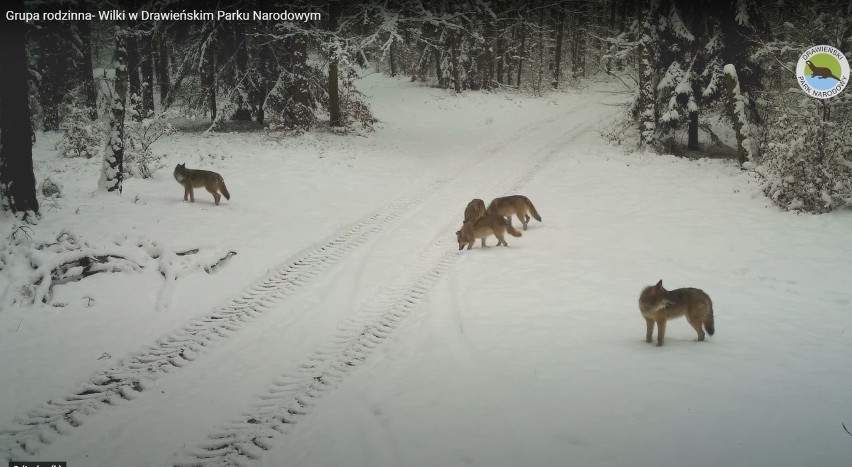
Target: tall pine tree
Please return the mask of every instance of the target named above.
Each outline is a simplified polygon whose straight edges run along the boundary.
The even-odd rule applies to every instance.
[[[32,157],[28,80],[29,70],[26,49],[26,23],[19,21],[6,22],[0,34],[4,43],[0,47],[0,110],[0,192],[3,208],[8,209],[28,220],[38,216],[39,206],[37,199]],[[23,0],[7,3],[8,8],[13,11],[24,11]]]

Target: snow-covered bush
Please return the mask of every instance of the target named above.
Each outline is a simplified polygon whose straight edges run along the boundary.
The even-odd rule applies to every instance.
[[[819,116],[797,119],[782,114],[767,125],[767,137],[763,153],[763,164],[757,169],[764,179],[764,193],[777,205],[786,210],[814,213],[826,213],[836,208],[852,206],[852,127],[838,122],[824,121]]]
[[[165,116],[161,115],[143,119],[141,122],[126,122],[125,131],[125,152],[124,167],[127,175],[144,178],[149,178],[158,170],[165,166],[163,154],[155,154],[151,149],[151,145],[162,137],[175,133],[173,126],[167,122]]]
[[[101,123],[90,120],[90,109],[72,103],[65,106],[63,117],[60,127],[62,134],[62,139],[59,145],[60,154],[65,157],[80,157],[91,158],[99,155],[104,134],[104,129]]]
[[[354,69],[350,68],[345,79],[342,80],[341,93],[341,112],[347,122],[347,128],[355,125],[359,123],[362,129],[371,129],[377,120],[372,113],[362,94],[354,87],[354,80],[358,77]]]
[[[45,177],[40,185],[40,190],[43,196],[47,198],[62,198],[62,185],[48,177]]]
[[[610,144],[620,146],[636,140],[636,129],[632,118],[629,118],[629,114],[625,114],[622,118],[615,119],[605,126],[599,132],[603,140]]]

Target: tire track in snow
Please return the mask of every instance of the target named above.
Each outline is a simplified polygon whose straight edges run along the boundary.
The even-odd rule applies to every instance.
[[[132,355],[117,366],[97,373],[77,391],[61,399],[49,401],[42,406],[15,418],[16,427],[0,431],[0,442],[5,452],[14,453],[17,447],[29,456],[37,453],[38,445],[50,443],[56,436],[68,434],[72,428],[80,425],[85,417],[123,400],[131,400],[155,380],[192,362],[201,353],[264,313],[340,261],[345,255],[367,241],[371,237],[402,217],[415,205],[422,202],[436,190],[449,181],[443,181],[429,186],[407,200],[391,204],[388,208],[374,212],[335,233],[326,240],[305,250],[276,268],[228,303],[197,319],[145,349]]]
[[[454,216],[439,231],[426,248],[407,269],[409,273],[389,288],[379,292],[377,297],[367,301],[366,308],[358,311],[355,318],[344,321],[330,345],[314,353],[302,364],[295,376],[283,375],[274,380],[269,388],[240,420],[229,422],[208,436],[208,440],[186,453],[176,467],[193,467],[250,465],[271,449],[277,436],[286,435],[299,420],[310,414],[324,393],[336,387],[400,326],[403,321],[418,305],[429,291],[464,252],[459,252],[456,244],[447,233],[460,221]],[[538,151],[544,153],[519,177],[512,182],[505,182],[495,187],[495,192],[515,192],[525,185],[536,175],[569,143],[577,139],[588,124],[582,123],[570,130],[568,134]]]
[[[151,388],[155,381],[189,364],[220,341],[264,314],[344,258],[349,253],[408,214],[411,210],[457,179],[471,168],[492,158],[508,143],[543,122],[534,121],[484,149],[463,168],[455,170],[452,175],[432,182],[407,197],[383,207],[340,229],[325,239],[303,250],[275,268],[236,297],[204,316],[161,338],[157,342],[121,361],[114,367],[96,372],[79,389],[61,398],[49,400],[38,407],[15,417],[13,421],[0,431],[0,453],[9,457],[30,457],[36,454],[41,446],[50,443],[60,436],[69,435],[87,418],[106,408],[134,399],[138,393]]]

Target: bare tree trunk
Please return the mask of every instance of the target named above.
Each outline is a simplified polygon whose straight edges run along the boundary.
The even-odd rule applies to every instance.
[[[585,76],[585,49],[586,37],[587,13],[586,8],[588,4],[584,2],[579,5],[575,18],[573,38],[572,59],[572,78],[576,79]]]
[[[29,98],[29,68],[26,49],[26,31],[28,27],[23,21],[9,21],[4,26],[3,43],[0,49],[0,64],[2,64],[2,83],[0,87],[0,156],[0,195],[2,199],[2,207],[14,213],[21,213],[25,221],[29,221],[31,216],[38,216],[39,210],[33,166],[32,155]],[[6,4],[13,11],[24,11],[23,0],[17,0]]]
[[[73,57],[68,52],[70,38],[69,33],[71,29],[69,23],[49,21],[42,23],[38,29],[32,28],[32,33],[36,38],[40,49],[36,57],[36,68],[41,76],[36,82],[38,86],[38,92],[41,108],[42,126],[45,131],[58,131],[61,123],[60,110],[61,105],[68,89],[69,71],[73,65],[69,59]]]
[[[211,39],[205,50],[205,55],[203,60],[202,73],[202,83],[203,91],[207,93],[207,103],[210,114],[211,122],[215,122],[217,114],[216,92],[215,79],[215,68],[214,39]]]
[[[539,52],[538,75],[535,90],[538,93],[540,93],[542,89],[543,76],[544,72],[544,21],[543,19],[544,15],[543,9],[540,13],[539,30],[538,46]]]
[[[496,80],[498,84],[504,84],[504,73],[505,51],[505,41],[501,34],[498,33],[498,36],[496,40]]]
[[[154,112],[154,87],[153,46],[153,39],[151,31],[146,31],[139,38],[141,46],[141,59],[140,66],[142,81],[142,118],[150,117]]]
[[[98,119],[97,98],[97,88],[94,80],[93,71],[93,65],[91,51],[91,30],[88,20],[75,23],[79,40],[78,46],[80,51],[80,62],[77,66],[78,75],[82,85],[87,107],[89,110],[89,118],[94,121]]]
[[[517,49],[518,40],[517,33],[517,29],[514,25],[509,28],[507,32],[509,36],[506,40],[506,46],[504,54],[505,60],[506,74],[505,81],[507,85],[512,85],[513,78],[515,75],[515,60],[510,59]]]
[[[485,63],[482,72],[482,87],[486,90],[492,89],[494,81],[495,65],[495,56],[494,51],[496,39],[495,38],[494,26],[492,21],[490,18],[486,19],[484,39],[485,39],[485,44],[484,57]]]
[[[581,28],[580,39],[578,43],[579,71],[579,77],[586,77],[586,55],[589,38],[589,33],[588,29],[591,4],[587,2],[582,2],[580,8],[580,13],[579,17]]]
[[[559,9],[556,29],[553,76],[552,86],[555,90],[558,88],[561,70],[562,49],[564,32],[565,16],[566,16],[564,7],[561,5],[557,7]]]
[[[157,79],[160,91],[160,101],[161,107],[165,107],[170,89],[169,54],[168,42],[162,34],[159,39],[157,59]]]
[[[340,126],[342,122],[341,115],[339,93],[338,61],[337,50],[330,50],[328,91],[329,97],[330,126]],[[338,22],[342,12],[342,7],[341,0],[330,0],[329,7],[329,30],[333,35],[338,27]]]
[[[688,139],[688,143],[687,148],[691,150],[695,150],[699,149],[698,142],[698,112],[689,112]]]
[[[394,53],[395,44],[396,43],[392,42],[389,47],[389,57],[390,73],[392,77],[395,77],[397,73],[397,66]]]
[[[124,131],[125,109],[128,87],[128,55],[127,51],[128,31],[125,27],[115,26],[115,53],[116,69],[113,100],[110,106],[112,113],[109,126],[108,136],[109,140],[106,146],[99,185],[100,190],[122,193],[122,186],[124,170]]]
[[[610,29],[614,29],[616,25],[617,0],[610,0],[609,25]]]
[[[518,52],[517,67],[517,75],[516,84],[519,88],[521,86],[521,82],[523,66],[524,56],[526,48],[526,36],[525,25],[522,20],[519,25],[520,31],[520,47]]]
[[[257,64],[260,74],[258,81],[251,97],[251,104],[255,112],[256,122],[262,125],[265,123],[265,104],[272,85],[270,81],[271,77],[275,75],[275,71],[276,67],[274,53],[270,46],[263,41],[250,36],[247,40],[257,57],[258,64]],[[265,11],[267,7],[267,2],[263,1],[258,1],[258,10]],[[289,53],[291,57],[295,57],[296,50],[293,46]],[[296,71],[294,66],[291,70]]]
[[[449,35],[450,39],[451,59],[452,71],[454,83],[454,88],[455,92],[459,93],[462,91],[460,75],[460,69],[458,47],[458,34],[454,31],[450,31]]]
[[[245,23],[235,23],[231,26],[233,30],[224,35],[222,47],[226,56],[231,55],[235,64],[234,75],[233,79],[239,82],[242,78],[248,75],[249,63],[249,48],[253,37],[248,37]],[[258,81],[247,79],[248,83],[244,84],[244,92],[237,92],[234,98],[234,110],[230,119],[237,121],[252,121],[252,112],[257,110],[256,99]],[[253,65],[257,70],[261,66],[259,58]],[[239,40],[239,38],[245,38],[244,42]],[[255,76],[259,78],[260,72]]]
[[[441,56],[440,52],[437,48],[433,48],[433,53],[435,65],[436,76],[438,81],[438,88],[446,88],[445,81],[442,73],[441,60]]]
[[[620,3],[620,11],[618,23],[618,31],[620,32],[625,30],[627,17],[628,17],[628,3],[632,0],[618,0]]]
[[[525,22],[522,19],[518,24],[518,28],[520,29],[521,41],[521,45],[519,50],[518,48],[518,76],[517,83],[518,87],[521,87],[521,76],[524,70],[524,60],[526,59],[527,45],[527,27]],[[523,14],[526,15],[527,13],[526,8]]]
[[[425,42],[418,45],[418,53],[417,55],[418,59],[416,64],[411,71],[411,82],[418,81],[424,81],[428,69],[429,55]]]

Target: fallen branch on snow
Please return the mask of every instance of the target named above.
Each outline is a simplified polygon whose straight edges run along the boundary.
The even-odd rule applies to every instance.
[[[156,260],[160,273],[165,279],[164,290],[157,306],[162,307],[168,302],[173,284],[178,278],[192,271],[203,270],[210,275],[236,253],[234,250],[223,253],[207,252],[191,260],[189,255],[196,255],[201,251],[197,248],[178,252],[167,251],[152,242],[141,242],[130,245],[116,243],[99,248],[93,247],[72,234],[63,231],[54,242],[42,242],[35,245],[22,239],[13,250],[4,251],[0,258],[5,263],[16,257],[20,258],[16,262],[22,266],[32,268],[30,274],[18,276],[24,281],[15,286],[10,284],[0,301],[9,304],[51,303],[54,286],[78,281],[99,273],[139,272],[150,267],[152,260]]]
[[[235,251],[229,251],[228,253],[213,264],[204,267],[205,273],[212,274],[215,270],[217,268],[225,263],[231,257],[237,254]]]
[[[53,257],[31,256],[30,262],[34,269],[32,284],[35,288],[32,298],[33,302],[49,303],[52,295],[52,287],[56,284],[62,284],[78,281],[95,274],[105,272],[113,273],[120,272],[141,271],[143,267],[139,262],[128,259],[121,253],[112,252],[86,247],[75,250],[60,252]]]
[[[138,271],[142,269],[141,265],[132,262],[120,256],[110,255],[102,255],[98,256],[90,255],[85,255],[73,260],[67,261],[54,268],[50,273],[53,284],[61,284],[78,281],[84,278],[98,273],[107,272],[120,272],[128,270],[128,268]]]

